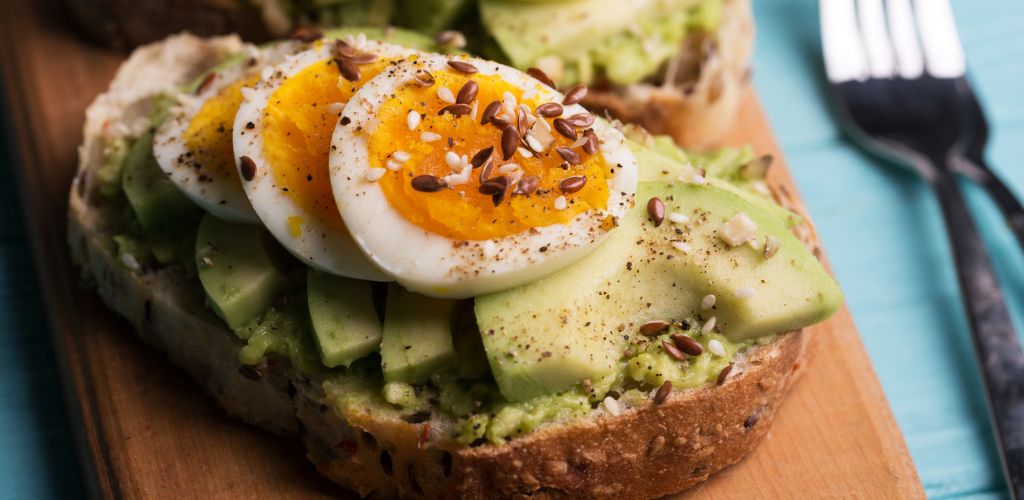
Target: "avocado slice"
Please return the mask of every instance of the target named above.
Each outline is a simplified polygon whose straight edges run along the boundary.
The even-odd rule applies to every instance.
[[[660,136],[655,139],[652,147],[645,147],[633,141],[626,142],[637,159],[639,170],[639,182],[661,181],[674,182],[691,167],[691,157],[666,137]],[[749,151],[746,158],[742,153],[745,149],[728,149],[719,154],[726,157],[719,158],[708,155],[697,155],[694,166],[705,167],[700,161],[703,156],[717,160],[708,170],[707,184],[729,191],[755,205],[759,209],[785,221],[791,229],[803,219],[799,215],[777,204],[773,201],[751,190],[745,189],[723,180],[719,175],[732,175],[728,170],[734,170],[754,156]],[[737,153],[728,153],[733,150]]]
[[[636,205],[604,243],[579,262],[534,283],[477,298],[475,308],[484,346],[501,393],[510,400],[521,401],[545,394],[568,390],[588,378],[595,385],[617,375],[625,346],[639,335],[639,326],[649,321],[715,317],[725,335],[733,341],[793,330],[826,319],[843,301],[838,286],[808,249],[790,233],[785,221],[735,192],[718,185],[658,182],[639,183]],[[731,219],[743,212],[757,225],[756,242],[770,236],[779,241],[777,253],[766,259],[764,251],[745,244],[733,247],[723,242],[718,232]],[[665,222],[657,228],[649,221],[645,205],[654,195],[664,200],[668,213],[679,212],[691,218],[688,224]],[[712,310],[701,310],[702,297],[714,293],[718,302]],[[687,254],[676,247],[683,241]]]
[[[433,298],[410,292],[395,283],[389,286],[384,320],[382,340],[380,345],[381,363],[385,383],[400,382],[412,384],[422,382],[435,373],[454,366],[457,360],[457,355],[452,341],[451,328],[453,314],[457,301]]]
[[[374,308],[371,282],[336,276],[310,269],[307,272],[307,286],[308,310],[316,341],[324,365],[331,368],[341,366],[349,367],[352,362],[379,350],[382,334],[382,326]]]
[[[153,131],[150,130],[135,140],[129,147],[125,155],[121,180],[122,189],[142,227],[148,231],[158,230],[187,221],[196,221],[202,213],[201,209],[190,201],[173,183],[160,168],[153,155]]]
[[[490,374],[490,370],[473,309],[472,300],[460,301],[456,309],[452,335],[454,347],[458,358],[458,363],[456,369],[456,375],[459,380],[478,380],[488,378]]]
[[[396,19],[397,24],[424,33],[437,33],[453,25],[472,3],[470,0],[399,0]]]
[[[199,278],[213,311],[224,320],[231,329],[236,330],[271,307],[274,299],[289,289],[289,281],[281,265],[282,251],[264,229],[258,225],[230,223],[206,214],[199,226],[195,249],[195,256]]]
[[[538,65],[542,58],[555,56],[565,63],[565,76],[553,75],[557,83],[564,85],[581,81],[588,84],[598,69],[612,83],[621,85],[634,83],[653,75],[663,63],[678,55],[688,30],[706,28],[694,21],[714,21],[714,17],[706,15],[700,5],[709,3],[712,10],[722,4],[721,0],[569,0],[557,2],[529,2],[502,0],[480,0],[479,7],[482,22],[515,67],[523,68]]]

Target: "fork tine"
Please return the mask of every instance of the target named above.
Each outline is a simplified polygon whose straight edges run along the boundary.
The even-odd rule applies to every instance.
[[[864,80],[869,74],[866,57],[863,48],[863,44],[858,27],[854,0],[820,0],[819,4],[823,51],[827,75],[829,80],[836,83],[851,80]]]
[[[948,0],[914,0],[918,28],[920,33],[925,60],[928,71],[933,76],[941,78],[952,78],[963,76],[965,72],[965,58],[956,27],[951,7]]]
[[[875,78],[892,78],[895,73],[895,63],[892,45],[887,34],[885,15],[882,0],[859,0],[857,3],[861,34],[867,54],[868,64],[870,75]]]
[[[886,4],[889,23],[889,29],[897,62],[897,71],[902,78],[911,79],[920,77],[924,70],[924,63],[915,25],[910,0],[888,0]]]

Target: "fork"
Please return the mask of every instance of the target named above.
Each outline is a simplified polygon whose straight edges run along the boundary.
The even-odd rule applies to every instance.
[[[910,167],[931,186],[940,204],[954,258],[959,285],[972,335],[975,356],[982,373],[989,412],[1009,489],[1014,498],[1024,499],[1024,355],[987,252],[957,184],[956,173],[966,173],[987,187],[999,185],[1008,199],[1014,201],[1012,195],[985,165],[981,155],[988,132],[979,128],[981,114],[965,76],[965,61],[948,0],[897,0],[820,0],[822,41],[826,72],[832,88],[833,104],[841,126],[858,145],[886,161]],[[1014,205],[1005,199],[1000,205],[1012,222]]]

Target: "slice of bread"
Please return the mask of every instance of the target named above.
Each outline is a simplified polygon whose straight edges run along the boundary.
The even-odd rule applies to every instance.
[[[750,347],[738,355],[732,375],[722,385],[675,391],[662,404],[655,404],[652,395],[611,410],[601,404],[583,419],[551,423],[502,445],[459,446],[449,438],[452,422],[438,413],[413,422],[350,404],[344,411],[325,398],[325,378],[345,375],[306,376],[291,368],[286,359],[270,358],[256,371],[240,369],[238,353],[243,344],[205,305],[200,283],[177,267],[132,269],[119,259],[113,237],[123,230],[123,203],[101,195],[95,173],[101,162],[104,143],[117,137],[138,135],[147,127],[145,120],[154,95],[193,78],[239,44],[235,36],[204,40],[188,35],[180,35],[138,49],[119,70],[108,92],[98,97],[88,111],[78,173],[70,190],[69,243],[87,284],[94,287],[111,309],[128,319],[143,340],[164,352],[230,414],[269,431],[304,439],[310,459],[324,476],[365,496],[472,498],[521,497],[653,498],[685,489],[742,458],[765,436],[776,411],[793,381],[808,347],[808,337],[799,331],[775,336],[771,341]]]

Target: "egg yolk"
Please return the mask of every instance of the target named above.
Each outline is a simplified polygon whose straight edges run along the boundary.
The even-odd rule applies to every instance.
[[[200,171],[200,180],[229,179],[237,179],[238,175],[233,152],[232,133],[234,118],[243,100],[241,89],[253,85],[259,78],[259,74],[240,79],[224,87],[215,95],[206,100],[192,120],[183,135],[183,139],[191,158],[190,164]]]
[[[317,218],[334,231],[345,232],[346,228],[338,212],[330,182],[328,165],[331,139],[340,114],[329,110],[332,103],[346,103],[361,86],[386,68],[389,61],[381,60],[360,66],[360,80],[353,82],[341,78],[336,64],[329,58],[306,67],[284,81],[270,97],[264,110],[262,131],[263,152],[271,170],[277,188],[287,196],[299,207]]]
[[[399,171],[389,171],[378,181],[390,205],[409,221],[431,232],[458,240],[480,240],[504,237],[534,228],[568,222],[581,213],[607,207],[609,167],[601,154],[588,155],[579,147],[571,148],[581,156],[581,162],[572,166],[556,152],[555,147],[570,147],[574,141],[562,136],[552,128],[553,143],[541,153],[524,155],[521,149],[506,161],[502,160],[502,130],[493,124],[480,124],[481,115],[488,104],[502,100],[506,91],[515,96],[518,103],[527,104],[533,111],[541,103],[536,96],[523,100],[524,90],[495,75],[465,74],[446,69],[433,75],[436,83],[427,88],[414,84],[403,85],[378,108],[378,130],[367,138],[371,167],[386,167],[400,150],[399,159],[409,155]],[[502,199],[480,191],[482,166],[472,170],[467,181],[433,192],[422,192],[413,187],[412,179],[423,174],[441,178],[455,172],[446,159],[448,151],[470,159],[487,147],[494,147],[492,168],[488,180],[504,175],[511,186]],[[450,104],[438,96],[439,88],[446,87],[455,96],[470,79],[477,83],[476,112],[460,116],[438,112]],[[565,178],[583,176],[587,181],[583,188],[571,193],[564,193],[559,186]],[[537,189],[528,194],[516,194],[514,181],[537,177]],[[407,118],[411,110],[422,116],[419,125],[412,131]],[[552,118],[537,118],[552,124]]]

